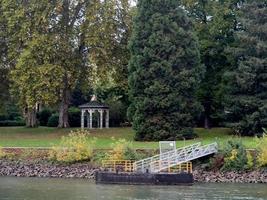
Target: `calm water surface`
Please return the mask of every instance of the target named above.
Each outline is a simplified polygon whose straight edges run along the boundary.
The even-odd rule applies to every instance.
[[[31,178],[0,177],[0,200],[103,200],[172,200],[209,200],[213,199],[222,200],[267,200],[267,184],[196,184],[192,186],[137,186],[115,185],[95,185],[95,183],[87,180],[69,179],[53,179]]]

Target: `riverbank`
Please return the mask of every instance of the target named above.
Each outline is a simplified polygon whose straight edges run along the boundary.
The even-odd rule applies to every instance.
[[[21,161],[4,159],[0,159],[0,176],[32,177],[57,178],[78,178],[93,179],[95,171],[99,168],[93,165],[89,162],[85,163],[67,164],[58,164],[42,161],[31,161],[33,160],[25,161]],[[267,170],[262,169],[244,172],[229,172],[213,171],[209,171],[201,169],[194,169],[193,172],[195,182],[206,183],[267,183]]]
[[[198,169],[193,171],[194,180],[195,182],[204,183],[267,183],[267,170],[265,169],[257,169],[249,171],[240,172],[232,171],[227,172],[217,171],[209,171]]]

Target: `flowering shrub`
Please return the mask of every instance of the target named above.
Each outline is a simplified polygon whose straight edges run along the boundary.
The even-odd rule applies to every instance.
[[[64,136],[62,137],[59,145],[52,148],[49,153],[49,158],[53,160],[64,162],[73,162],[89,160],[92,158],[93,151],[93,147],[95,142],[95,139],[91,140],[89,138],[89,132],[85,130],[79,130],[75,131],[72,131],[68,136]]]

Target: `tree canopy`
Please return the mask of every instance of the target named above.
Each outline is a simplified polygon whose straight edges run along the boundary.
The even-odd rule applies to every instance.
[[[172,0],[160,1],[162,0],[150,1],[140,0],[137,6],[137,14],[134,21],[133,34],[130,42],[131,58],[129,65],[129,79],[131,104],[129,110],[129,114],[133,121],[133,126],[137,134],[135,139],[144,140],[152,140],[173,139],[182,134],[187,134],[192,132],[193,120],[193,115],[198,109],[198,105],[194,98],[194,93],[202,70],[199,64],[199,52],[197,40],[193,32],[193,28],[192,23],[186,15],[185,11],[181,9],[178,1]]]

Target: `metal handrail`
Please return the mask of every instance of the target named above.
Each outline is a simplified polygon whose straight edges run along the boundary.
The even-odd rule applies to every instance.
[[[160,154],[147,158],[134,162],[134,170],[139,172],[141,167],[141,171],[145,172],[150,166],[150,163],[156,161],[163,159],[161,158],[169,157],[171,155],[175,155],[180,152],[183,151],[187,150],[185,149],[190,149],[195,148],[200,146],[202,144],[200,142],[184,147],[178,148],[174,150],[173,150]]]
[[[214,143],[202,146],[201,147],[201,143],[198,143],[166,152],[165,153],[156,155],[133,163],[133,170],[136,171],[144,172],[148,171],[152,173],[156,173],[169,168],[180,164],[185,163],[198,158],[211,154],[215,153],[218,151],[217,146],[218,146],[216,142]],[[161,162],[161,165],[156,164]]]

